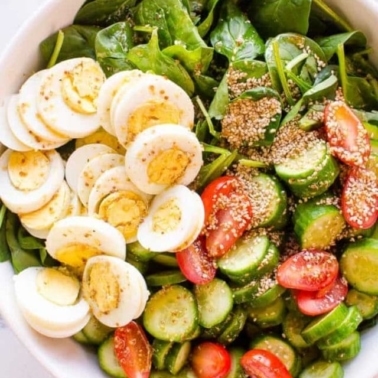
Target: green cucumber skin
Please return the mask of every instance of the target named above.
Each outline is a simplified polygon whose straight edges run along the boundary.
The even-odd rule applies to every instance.
[[[340,270],[342,274],[351,286],[360,292],[372,295],[378,295],[378,240],[370,238],[364,238],[348,245],[341,256],[340,263]]]
[[[356,306],[359,310],[360,313],[364,320],[372,319],[374,317],[378,314],[378,296],[366,294],[358,291],[352,287],[348,292],[346,299],[346,304],[349,306]]]
[[[261,329],[273,327],[282,324],[286,314],[286,308],[284,299],[280,295],[276,300],[265,307],[259,308],[251,308],[248,313],[249,320],[257,324]]]
[[[301,333],[305,327],[309,324],[312,319],[309,317],[299,312],[289,311],[283,320],[282,324],[283,332],[285,336],[290,343],[290,344],[299,349],[306,348],[311,345],[305,341],[302,336]]]
[[[344,378],[344,373],[342,365],[336,361],[331,361],[317,360],[308,366],[299,374],[298,378]]]
[[[231,368],[229,372],[225,378],[247,378],[247,374],[244,371],[240,363],[240,360],[246,351],[246,350],[240,347],[230,347],[229,352],[230,352],[231,360]]]
[[[127,377],[123,369],[118,362],[114,353],[114,336],[112,335],[102,343],[99,347],[97,352],[98,356],[99,364],[102,370],[108,374],[112,377],[117,378],[127,378]]]
[[[328,347],[322,349],[321,351],[323,358],[329,361],[338,361],[340,362],[347,361],[355,357],[360,352],[361,348],[361,337],[359,332],[357,331],[352,333],[347,337],[340,342],[332,345]]]

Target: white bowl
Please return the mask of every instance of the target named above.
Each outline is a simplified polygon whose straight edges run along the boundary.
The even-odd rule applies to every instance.
[[[70,378],[74,377],[91,378],[107,378],[98,366],[96,355],[87,351],[71,339],[49,339],[34,332],[24,321],[15,302],[13,287],[13,272],[10,263],[0,263],[0,312],[9,326],[40,363],[57,378]],[[22,27],[2,55],[0,62],[0,104],[2,104],[7,95],[17,92],[24,79],[40,65],[38,47],[39,43],[46,37],[61,28],[71,23],[75,14],[85,0],[50,0],[32,16]],[[328,0],[327,2],[337,11],[351,21],[355,28],[363,31],[369,40],[369,44],[376,47],[376,51],[371,56],[373,62],[378,66],[378,34],[375,30],[378,22],[378,1],[370,0]],[[345,378],[378,378],[378,326],[364,333],[362,340],[362,352],[354,359],[345,365]]]

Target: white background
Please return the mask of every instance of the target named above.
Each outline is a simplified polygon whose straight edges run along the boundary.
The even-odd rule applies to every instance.
[[[4,323],[0,316],[0,378],[53,378],[39,363],[19,341],[12,332]],[[1,0],[0,9],[0,23],[1,27],[0,36],[0,55],[4,49],[25,19],[29,17],[46,0]]]

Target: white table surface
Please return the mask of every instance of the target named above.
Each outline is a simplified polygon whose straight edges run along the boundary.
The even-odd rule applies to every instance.
[[[0,317],[0,378],[53,378],[18,340],[12,332],[6,325]],[[0,23],[1,27],[0,38],[0,51],[3,51],[3,49],[27,17],[28,18],[45,0],[1,0],[0,9]]]

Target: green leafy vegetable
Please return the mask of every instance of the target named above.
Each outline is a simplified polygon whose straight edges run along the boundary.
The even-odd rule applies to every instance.
[[[0,210],[0,262],[8,261],[10,258],[10,251],[6,238],[6,222],[7,212],[8,212],[4,204],[2,204]]]

